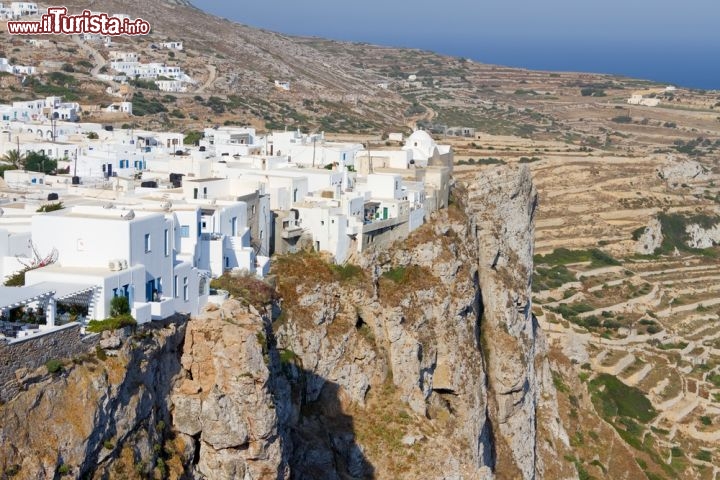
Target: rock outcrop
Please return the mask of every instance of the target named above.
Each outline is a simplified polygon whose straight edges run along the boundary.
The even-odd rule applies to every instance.
[[[176,384],[171,396],[173,407],[173,425],[185,443],[187,458],[192,458],[195,474],[200,478],[220,480],[234,478],[250,480],[285,478],[289,475],[280,430],[287,422],[288,398],[274,398],[272,391],[281,391],[273,383],[279,378],[270,374],[271,357],[267,342],[268,322],[258,312],[245,307],[236,300],[227,300],[220,309],[211,308],[188,324],[181,361],[182,367],[181,378]]]
[[[478,177],[469,187],[468,213],[475,220],[477,229],[479,279],[482,291],[483,315],[480,326],[487,363],[486,367],[492,414],[497,426],[496,432],[502,441],[497,443],[497,448],[507,448],[504,457],[506,463],[511,457],[524,478],[533,478],[536,473],[536,442],[527,440],[536,438],[536,411],[540,384],[534,364],[539,353],[537,349],[537,324],[532,314],[530,282],[533,266],[534,217],[538,204],[538,196],[526,167],[517,172],[498,168]]]
[[[668,156],[667,165],[661,168],[658,168],[657,173],[659,177],[667,182],[669,186],[674,188],[680,186],[684,183],[690,181],[707,179],[708,175],[708,169],[696,161],[692,160],[686,160],[676,161],[673,156]]]
[[[662,231],[661,221],[655,217],[653,217],[638,239],[636,244],[635,251],[640,254],[645,255],[652,255],[657,249],[661,247],[664,237]]]
[[[688,236],[688,240],[687,243],[689,247],[699,249],[709,248],[713,246],[720,245],[720,223],[710,226],[705,227],[694,223],[686,226],[686,232]]]

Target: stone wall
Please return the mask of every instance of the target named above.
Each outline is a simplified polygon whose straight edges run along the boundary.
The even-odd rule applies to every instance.
[[[80,325],[74,324],[60,330],[32,337],[11,343],[0,341],[0,401],[6,402],[14,397],[20,389],[17,372],[20,368],[31,371],[43,366],[47,361],[53,359],[62,360],[69,359],[83,354],[95,348],[100,338],[99,334],[83,338],[80,334]]]

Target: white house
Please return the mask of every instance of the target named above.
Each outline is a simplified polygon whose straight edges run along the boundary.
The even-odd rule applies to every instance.
[[[181,80],[156,80],[155,83],[161,91],[175,93],[182,93],[187,91],[187,83]]]
[[[161,42],[157,44],[158,48],[165,49],[169,49],[176,50],[180,51],[183,50],[183,42],[181,41],[171,41],[169,42]]]
[[[116,62],[139,62],[139,56],[137,52],[125,51],[110,51],[110,60]]]
[[[656,98],[645,98],[640,94],[633,94],[627,101],[628,104],[654,107],[660,104],[660,99]]]
[[[124,102],[116,102],[111,104],[107,107],[105,109],[106,112],[117,113],[124,113],[132,116],[132,102],[122,101]]]
[[[37,72],[37,68],[33,66],[28,66],[14,65],[10,64],[6,58],[0,58],[0,72],[4,72],[19,75],[33,75]]]
[[[289,81],[285,81],[275,80],[274,83],[277,88],[285,91],[289,91],[290,89],[290,83]]]
[[[353,165],[356,154],[363,149],[362,144],[333,142],[326,141],[323,133],[308,135],[296,131],[288,132],[273,132],[267,139],[267,147],[270,155],[284,155],[288,157],[290,162],[299,165],[321,167],[331,164],[346,165]]]
[[[58,251],[57,263],[27,272],[26,285],[30,286],[44,282],[70,284],[92,289],[94,293],[91,300],[88,317],[98,319],[109,317],[111,299],[115,296],[124,296],[128,298],[134,317],[141,323],[154,319],[166,318],[176,312],[197,314],[207,300],[209,286],[206,274],[187,261],[177,260],[177,248],[182,234],[179,223],[173,215],[93,206],[75,206],[65,209],[32,217],[32,238],[39,252]]]
[[[10,7],[12,14],[14,18],[19,18],[23,16],[29,16],[38,14],[38,7],[36,3],[24,2],[11,2]]]

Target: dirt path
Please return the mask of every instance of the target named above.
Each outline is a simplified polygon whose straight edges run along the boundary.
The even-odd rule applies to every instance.
[[[217,70],[214,65],[208,64],[207,66],[209,73],[208,79],[193,93],[202,93],[212,85],[215,81],[217,76]]]
[[[90,71],[90,75],[94,78],[103,82],[111,86],[115,89],[119,88],[119,84],[115,81],[98,78],[100,70],[108,64],[107,60],[103,57],[101,53],[86,42],[83,41],[79,36],[73,35],[72,39],[78,46],[89,54],[93,58],[95,65]]]

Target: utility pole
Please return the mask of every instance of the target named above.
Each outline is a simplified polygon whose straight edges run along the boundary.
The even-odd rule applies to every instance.
[[[316,138],[313,134],[313,150],[312,165],[313,169],[315,167],[315,163],[316,147]]]
[[[368,160],[369,172],[367,173],[374,173],[373,168],[372,162],[371,147],[371,141],[369,138],[367,142]]]

